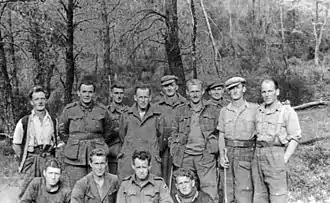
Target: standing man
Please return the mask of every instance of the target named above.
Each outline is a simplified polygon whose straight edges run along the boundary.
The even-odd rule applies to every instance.
[[[186,91],[189,98],[189,102],[177,108],[175,119],[173,121],[173,129],[170,141],[171,145],[171,154],[173,158],[173,163],[175,172],[179,168],[186,168],[192,170],[197,176],[200,185],[200,189],[210,195],[215,202],[218,202],[217,175],[215,154],[218,153],[218,134],[213,133],[215,132],[217,121],[216,109],[211,105],[206,105],[202,102],[202,98],[204,91],[202,81],[197,79],[193,79],[186,82]]]
[[[297,114],[291,106],[287,105],[282,105],[278,99],[280,92],[278,85],[278,82],[272,79],[265,79],[261,85],[261,92],[264,102],[258,109],[256,117],[257,123],[257,143],[256,150],[252,166],[252,172],[254,187],[254,203],[285,203],[288,201],[287,188],[286,164],[295,150],[301,137],[301,130]]]
[[[89,164],[92,170],[90,173],[78,181],[75,185],[72,191],[71,199],[71,203],[116,203],[116,197],[119,186],[119,181],[117,176],[106,172],[107,160],[107,156],[106,152],[102,149],[95,149],[90,152],[89,158]]]
[[[223,98],[224,90],[224,85],[220,80],[216,80],[211,82],[210,82],[207,87],[206,90],[211,97],[207,102],[207,104],[209,104],[215,106],[219,114],[221,108],[224,106]]]
[[[150,151],[153,156],[151,160],[151,173],[161,177],[161,164],[160,153],[159,140],[163,134],[163,119],[160,112],[154,106],[150,105],[151,97],[151,89],[146,86],[137,86],[135,89],[135,93],[134,97],[135,103],[129,110],[122,115],[120,123],[120,138],[123,144],[122,145],[121,151],[118,157],[118,175],[121,180],[126,177],[133,174],[134,170],[130,167],[131,165],[131,156],[134,150],[138,149],[142,149]]]
[[[193,172],[188,169],[182,168],[180,168],[180,169],[176,171],[174,175],[175,179],[175,185],[177,189],[177,193],[174,197],[174,202],[177,203],[214,203],[214,202],[210,196],[206,193],[202,191],[198,191],[197,188],[195,180],[195,176]]]
[[[133,169],[134,173],[128,177],[124,178],[119,189],[117,199],[117,203],[173,203],[169,190],[163,178],[154,175],[150,173],[151,165],[151,154],[147,151],[141,150],[143,151],[134,151],[131,160],[131,166]]]
[[[57,144],[56,127],[56,120],[50,116],[46,108],[46,102],[47,102],[45,89],[40,86],[35,86],[29,93],[29,99],[33,109],[30,115],[25,116],[19,120],[16,126],[13,137],[13,148],[19,160],[19,172],[24,174],[24,179],[19,197],[22,197],[28,185],[33,178],[42,176],[42,170],[43,166],[48,159],[55,156],[55,148]]]
[[[79,97],[79,101],[68,104],[64,109],[60,118],[59,131],[59,135],[66,144],[64,147],[64,162],[67,164],[65,169],[69,179],[71,189],[77,181],[89,173],[88,159],[88,155],[94,148],[103,148],[107,154],[109,149],[104,141],[110,139],[111,127],[111,122],[109,114],[105,106],[94,101],[93,100],[95,93],[95,85],[93,79],[86,75],[79,84],[77,93]]]
[[[113,174],[117,174],[117,172],[118,162],[117,157],[120,151],[121,145],[119,135],[119,125],[120,117],[123,113],[127,111],[127,106],[123,104],[124,91],[125,89],[124,85],[118,82],[117,82],[111,86],[111,90],[110,95],[112,99],[112,101],[108,107],[112,124],[111,138],[110,139],[107,143],[109,148],[109,152],[108,161],[109,172]]]
[[[258,106],[259,105],[248,102],[244,99],[244,93],[246,92],[245,79],[240,77],[233,77],[226,81],[225,85],[232,101],[225,107],[221,109],[217,128],[219,131],[219,145],[221,172],[221,177],[224,177],[224,170],[227,170],[226,178],[222,179],[221,187],[226,189],[226,194],[223,196],[227,198],[227,202],[248,203],[252,203],[253,197],[253,190],[251,168],[251,162],[253,158],[253,154],[255,145],[255,138],[254,134],[255,130],[255,117]],[[222,181],[226,179],[226,182]]]
[[[71,196],[71,190],[60,181],[62,170],[59,162],[55,159],[51,159],[47,161],[43,170],[43,177],[37,177],[33,178],[23,196],[20,201],[20,203],[59,203],[69,203]]]
[[[166,75],[161,78],[161,82],[162,88],[164,94],[161,100],[157,103],[157,107],[161,112],[164,117],[164,133],[160,143],[161,148],[162,168],[162,173],[166,183],[170,186],[172,160],[170,155],[168,143],[168,139],[171,135],[172,129],[172,122],[174,118],[176,111],[177,107],[186,103],[186,99],[177,93],[178,87],[177,83],[178,79],[175,75]]]

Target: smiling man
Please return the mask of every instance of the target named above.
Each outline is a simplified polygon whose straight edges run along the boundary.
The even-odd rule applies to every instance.
[[[123,181],[119,189],[117,199],[117,203],[174,203],[170,195],[169,190],[166,184],[162,178],[154,175],[150,173],[151,165],[151,154],[147,151],[142,150],[140,151],[137,150],[133,153],[131,161],[134,174],[123,179]]]
[[[180,168],[180,169],[176,171],[174,175],[175,179],[175,185],[177,189],[177,194],[175,195],[174,202],[177,203],[212,203],[214,202],[210,196],[206,193],[202,191],[198,191],[196,186],[195,177],[194,173],[191,170],[183,168]]]
[[[169,150],[168,142],[168,138],[170,137],[172,130],[172,122],[174,118],[176,111],[177,107],[184,104],[187,100],[177,92],[179,87],[177,83],[178,77],[171,75],[166,75],[161,78],[161,84],[162,88],[163,96],[156,106],[161,112],[164,117],[164,132],[163,136],[160,140],[161,153],[162,163],[162,175],[166,182],[170,187],[171,171],[172,162]]]
[[[301,137],[301,130],[297,114],[291,106],[282,104],[278,99],[280,92],[278,82],[273,79],[265,79],[261,85],[261,94],[264,102],[258,109],[256,117],[257,123],[257,140],[256,149],[252,165],[252,174],[254,186],[254,194],[253,203],[284,203],[288,201],[288,192],[286,166],[288,161],[295,150]]]
[[[211,97],[207,102],[207,103],[215,106],[218,112],[220,112],[220,110],[223,106],[224,105],[223,102],[224,86],[224,84],[219,80],[215,80],[211,82],[210,82],[207,87],[206,90],[210,96]]]
[[[77,182],[72,190],[71,203],[114,203],[116,200],[116,196],[119,186],[119,181],[116,175],[111,174],[106,172],[107,160],[107,155],[104,150],[100,149],[94,149],[89,156],[89,164],[92,170],[89,174],[84,177]]]
[[[30,181],[35,177],[41,177],[43,165],[48,159],[55,156],[55,148],[57,144],[56,127],[56,119],[51,117],[46,109],[46,92],[44,88],[40,86],[34,86],[29,93],[29,97],[30,103],[33,109],[30,115],[25,116],[19,120],[16,126],[13,137],[13,148],[19,160],[19,172],[23,174],[24,179],[19,196],[20,198],[22,196]]]
[[[64,186],[60,180],[62,170],[60,164],[56,159],[51,159],[47,161],[43,170],[43,177],[37,177],[32,180],[20,201],[20,203],[70,203],[70,196],[71,192],[70,188]]]
[[[112,101],[108,107],[107,107],[109,111],[112,123],[112,127],[111,136],[110,140],[107,142],[109,149],[108,164],[109,168],[109,172],[113,174],[117,174],[117,172],[118,162],[117,157],[120,151],[121,145],[119,135],[119,125],[120,117],[123,113],[127,111],[127,107],[123,102],[125,87],[122,83],[118,82],[117,82],[112,85],[110,95],[112,99]]]
[[[108,154],[108,148],[105,142],[110,139],[112,127],[110,117],[107,108],[103,105],[94,101],[95,91],[96,87],[93,78],[89,76],[85,76],[79,84],[77,94],[79,97],[79,101],[68,104],[64,109],[60,118],[59,131],[59,136],[66,144],[64,147],[64,161],[66,164],[66,169],[70,183],[71,189],[77,181],[88,173],[88,155],[94,148],[102,148]]]
[[[122,143],[122,147],[119,155],[118,156],[118,175],[121,180],[126,177],[133,174],[134,172],[131,167],[131,156],[134,150],[141,149],[147,150],[151,152],[152,156],[150,164],[152,165],[151,172],[157,176],[161,176],[161,164],[160,153],[159,140],[163,133],[163,118],[160,111],[159,111],[152,105],[150,103],[152,97],[150,87],[144,85],[140,85],[135,87],[135,93],[134,97],[135,103],[128,111],[123,113],[121,117],[119,134]]]

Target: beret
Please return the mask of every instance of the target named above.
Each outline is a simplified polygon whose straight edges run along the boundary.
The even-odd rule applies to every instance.
[[[216,87],[220,86],[224,87],[224,84],[219,80],[214,80],[212,81],[207,84],[206,91],[210,90]]]
[[[229,89],[238,85],[242,83],[245,83],[246,81],[244,78],[240,77],[233,77],[229,79],[225,82],[225,85],[228,90]]]
[[[166,75],[162,77],[161,80],[161,85],[166,85],[178,80],[178,79],[179,78],[174,75]]]

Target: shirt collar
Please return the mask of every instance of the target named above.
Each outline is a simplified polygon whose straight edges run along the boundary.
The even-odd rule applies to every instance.
[[[178,98],[173,104],[174,105],[184,103],[186,102],[186,99],[178,93],[176,93]],[[159,103],[162,103],[171,104],[171,103],[167,95],[165,93],[161,99],[160,99]]]
[[[154,180],[152,176],[153,175],[149,173],[148,176],[148,178],[145,182],[141,187],[143,187],[149,183],[155,186],[155,184]],[[132,176],[132,183],[136,183],[135,184],[140,186],[139,182],[136,178],[136,176],[134,173]]]
[[[280,111],[283,105],[282,105],[280,101],[276,101],[274,104],[274,106],[270,109],[268,109],[267,113],[269,114],[273,113],[277,111]],[[264,102],[262,105],[261,103],[259,110],[262,112],[266,112],[266,106],[265,108],[266,104]]]
[[[47,119],[51,119],[51,118],[47,110],[45,110],[46,114],[45,112],[45,118]],[[35,110],[33,109],[31,112],[31,116],[34,117],[38,116],[37,115]]]
[[[113,114],[114,111],[122,112],[125,108],[125,106],[123,105],[119,105],[114,102],[111,102],[110,106],[110,110]]]
[[[228,110],[234,111],[235,109],[235,108],[232,103],[233,102],[230,102],[227,107]],[[250,104],[245,100],[244,101],[244,107],[249,108],[250,108]]]

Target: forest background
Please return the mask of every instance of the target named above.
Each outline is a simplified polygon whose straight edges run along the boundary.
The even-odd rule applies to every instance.
[[[59,116],[64,106],[75,99],[77,83],[83,75],[92,74],[98,82],[97,100],[105,104],[109,104],[109,86],[115,81],[122,81],[127,87],[125,102],[131,105],[134,85],[138,83],[150,83],[154,93],[154,101],[158,100],[161,92],[160,79],[164,74],[173,74],[179,77],[180,93],[185,95],[184,82],[191,78],[198,78],[206,82],[220,78],[223,82],[230,77],[239,75],[247,79],[248,92],[245,99],[254,102],[260,102],[260,81],[267,76],[277,79],[280,83],[281,100],[290,99],[292,106],[311,101],[330,99],[330,55],[329,0],[0,0],[0,99],[0,132],[12,135],[14,127],[19,118],[29,113],[30,109],[26,94],[33,85],[43,85],[49,93],[48,109],[52,115]],[[322,201],[330,195],[330,173],[323,170],[330,166],[329,149],[313,143],[313,157],[308,147],[300,152],[297,161],[302,161],[307,168],[301,168],[291,180],[291,189],[295,200],[312,198]],[[306,121],[312,117],[327,126],[328,110],[324,108],[317,111],[324,113],[322,118],[309,115]],[[308,161],[315,161],[314,165],[318,166],[323,159],[321,171],[315,172]],[[308,174],[300,174],[307,170],[311,176],[319,179],[315,182],[309,183]],[[309,129],[313,136],[306,139],[320,136],[319,129]],[[313,121],[311,128],[315,126]]]

